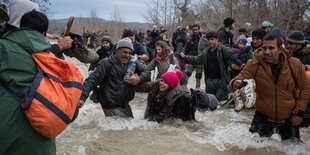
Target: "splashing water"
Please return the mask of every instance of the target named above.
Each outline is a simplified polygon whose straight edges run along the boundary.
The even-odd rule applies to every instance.
[[[237,113],[232,109],[228,109],[203,112],[196,112],[196,117],[197,121],[189,122],[178,120],[169,119],[160,124],[154,122],[150,122],[143,119],[144,111],[146,104],[146,94],[137,93],[135,99],[130,102],[134,115],[134,119],[128,119],[113,117],[105,117],[100,105],[87,100],[76,121],[69,125],[67,129],[56,139],[57,147],[57,154],[62,155],[90,155],[113,154],[117,155],[122,154],[208,154],[231,155],[238,154],[245,155],[249,154],[254,155],[269,154],[306,155],[310,155],[310,135],[309,128],[301,128],[301,136],[304,143],[300,145],[281,141],[278,135],[274,135],[270,138],[262,138],[255,134],[251,134],[248,130],[255,111],[249,110],[245,110]],[[75,63],[87,78],[87,66],[78,62],[75,58],[65,58],[69,61]]]

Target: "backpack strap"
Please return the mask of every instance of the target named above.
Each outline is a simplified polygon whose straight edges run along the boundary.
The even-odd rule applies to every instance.
[[[288,61],[289,67],[294,81],[296,84],[297,79],[296,72],[295,74],[294,70],[291,65],[291,58],[289,58]]]
[[[254,80],[255,79],[258,71],[259,65],[258,63],[257,66],[254,76]]]

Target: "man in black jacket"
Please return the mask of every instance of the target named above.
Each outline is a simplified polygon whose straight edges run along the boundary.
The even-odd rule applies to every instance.
[[[90,64],[88,71],[89,71],[89,75],[92,74],[95,69],[98,65],[99,61],[110,56],[112,54],[112,50],[114,47],[114,46],[111,40],[111,37],[107,35],[105,35],[102,37],[101,44],[102,42],[101,48],[96,51],[96,52],[99,56],[99,59],[95,62]],[[99,91],[99,87],[95,87],[91,96],[90,97],[91,100],[95,103],[99,103],[99,97],[98,95]]]
[[[220,28],[218,32],[218,41],[222,43],[224,45],[228,47],[233,47],[233,38],[234,36],[232,32],[231,31],[235,29],[235,24],[234,26],[235,20],[231,18],[226,18],[224,21],[224,27]]]
[[[92,90],[98,85],[100,86],[99,91],[100,92],[99,97],[100,103],[106,116],[132,117],[133,117],[132,111],[130,105],[128,104],[134,97],[135,91],[133,87],[139,83],[150,81],[151,72],[145,69],[143,65],[140,61],[136,61],[136,68],[134,74],[127,79],[126,78],[127,82],[124,82],[125,73],[128,67],[128,63],[131,57],[131,54],[133,50],[133,45],[129,38],[126,38],[119,40],[116,46],[116,53],[107,58],[99,62],[98,65],[93,74],[90,75],[84,82],[83,92],[81,96],[79,101],[80,107],[82,107],[90,92]]]
[[[96,52],[99,56],[99,58],[96,62],[92,63],[91,64],[89,67],[88,71],[94,71],[95,69],[98,65],[99,61],[111,55],[112,54],[112,50],[114,46],[111,40],[111,37],[106,35],[105,34],[102,38],[101,43],[102,43],[101,48],[96,51]]]

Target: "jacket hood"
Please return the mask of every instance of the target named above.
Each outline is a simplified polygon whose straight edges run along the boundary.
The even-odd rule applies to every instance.
[[[10,17],[9,24],[10,24],[18,28],[20,27],[20,23],[21,19],[24,14],[29,12],[33,10],[40,11],[39,5],[29,0],[10,0],[8,5],[9,19]]]
[[[301,55],[308,54],[310,53],[310,44],[306,44],[308,45],[305,45],[304,49],[303,47],[302,50],[298,51],[298,54],[303,54]]]
[[[23,28],[19,29],[14,29],[8,32],[2,36],[2,38],[10,41],[15,43],[22,48],[31,53],[33,53],[43,51],[49,51],[51,48],[51,46],[49,42],[45,37],[44,35],[39,32],[38,31],[27,28]]]

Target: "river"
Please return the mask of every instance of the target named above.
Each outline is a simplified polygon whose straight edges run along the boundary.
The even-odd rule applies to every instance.
[[[179,120],[168,120],[160,124],[153,122],[149,122],[143,119],[144,111],[146,104],[146,94],[140,93],[136,93],[135,99],[130,102],[134,115],[134,119],[127,119],[112,117],[105,117],[100,105],[95,103],[88,99],[82,109],[76,121],[69,125],[61,135],[57,137],[56,141],[57,149],[57,155],[104,155],[108,154],[115,155],[129,154],[142,155],[155,155],[159,154],[172,155],[190,154],[217,155],[263,155],[267,154],[272,155],[310,155],[310,128],[301,128],[301,136],[304,143],[299,145],[281,141],[278,135],[274,135],[270,138],[261,138],[256,134],[252,134],[248,131],[254,112],[253,110],[244,110],[237,114],[233,109],[227,109],[202,112],[196,111],[196,121],[192,122],[186,122]],[[77,65],[85,77],[87,77],[87,69],[88,65],[82,64],[76,60],[71,58],[66,59]],[[189,86],[193,88],[193,77],[191,77]],[[201,88],[204,88],[204,81]]]

